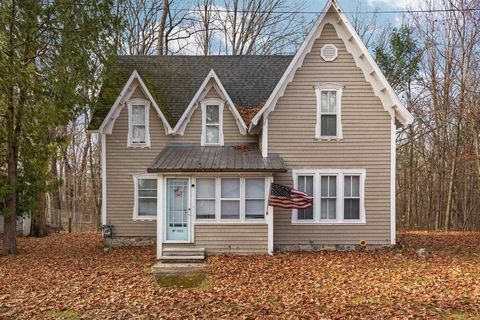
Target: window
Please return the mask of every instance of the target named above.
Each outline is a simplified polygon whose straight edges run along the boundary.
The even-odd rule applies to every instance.
[[[352,220],[350,219],[356,220],[360,219],[360,176],[356,175],[345,175],[344,180],[344,219],[347,220]]]
[[[215,219],[215,179],[205,179],[197,179],[196,186],[196,215],[197,219]]]
[[[342,86],[335,84],[324,84],[316,87],[317,103],[317,123],[315,135],[316,139],[342,139],[341,114],[341,102]]]
[[[195,215],[197,222],[211,223],[212,221],[219,222],[233,223],[240,222],[248,222],[257,223],[265,220],[266,202],[266,186],[265,177],[247,177],[243,178],[229,177],[197,177],[195,185]]]
[[[263,219],[265,212],[265,179],[261,178],[250,179],[245,179],[245,219]]]
[[[157,180],[156,176],[139,176],[134,179],[135,181],[135,193],[134,216],[135,219],[148,218],[155,218],[157,214]]]
[[[307,193],[309,196],[313,197],[313,184],[314,186],[313,179],[314,181],[313,176],[298,176],[298,186],[297,190]],[[313,205],[312,207],[305,209],[299,209],[298,212],[298,219],[301,220],[313,220]]]
[[[320,219],[323,220],[335,220],[337,215],[336,216],[337,198],[337,176],[320,176],[321,182],[320,189],[321,187],[320,196],[321,200]]]
[[[240,179],[230,178],[221,178],[221,219],[240,219]]]
[[[202,117],[203,121],[202,136],[202,145],[223,145],[223,103],[221,100],[213,99],[209,99],[202,102]]]
[[[313,197],[313,206],[308,209],[292,211],[292,223],[365,223],[364,196],[364,188],[366,172],[364,169],[302,169],[300,170],[294,170],[294,187],[300,191],[304,191]]]
[[[133,99],[128,102],[129,122],[129,127],[128,146],[131,147],[145,146],[150,147],[149,124],[149,102],[145,100],[137,99]]]

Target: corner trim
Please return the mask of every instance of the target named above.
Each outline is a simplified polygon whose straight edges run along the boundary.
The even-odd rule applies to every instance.
[[[102,218],[102,225],[106,225],[107,223],[107,174],[106,169],[107,171],[106,156],[106,136],[103,132],[100,137],[101,141],[101,159],[102,167],[101,165],[102,173],[102,210],[101,214]],[[103,229],[102,231],[102,236],[103,234]]]
[[[396,134],[395,117],[393,117],[391,123],[391,170],[390,175],[391,173],[390,182],[390,210],[391,228],[390,241],[391,245],[396,245]]]

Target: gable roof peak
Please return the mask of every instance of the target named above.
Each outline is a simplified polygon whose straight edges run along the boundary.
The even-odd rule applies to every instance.
[[[262,117],[268,117],[269,112],[273,111],[278,100],[283,95],[287,85],[292,79],[297,70],[302,64],[306,56],[311,50],[326,24],[332,24],[338,35],[344,42],[347,50],[353,57],[357,66],[361,69],[366,79],[371,85],[376,96],[379,97],[385,110],[390,113],[391,117],[396,117],[404,126],[413,123],[413,117],[410,113],[403,105],[398,97],[388,82],[361,39],[347,18],[337,1],[333,0],[328,0],[324,8],[288,67],[262,109],[258,112],[252,120],[250,126],[251,131],[257,124]],[[331,15],[331,10],[335,10],[336,16]]]

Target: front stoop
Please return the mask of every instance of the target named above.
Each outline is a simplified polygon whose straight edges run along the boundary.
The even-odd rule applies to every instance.
[[[164,263],[202,263],[205,259],[205,248],[183,248],[165,248],[161,258],[159,258],[159,262]]]
[[[162,256],[152,268],[152,272],[154,276],[163,278],[166,277],[191,277],[200,276],[204,277],[208,272],[208,266],[204,263],[205,259],[205,248],[189,248],[164,248]]]

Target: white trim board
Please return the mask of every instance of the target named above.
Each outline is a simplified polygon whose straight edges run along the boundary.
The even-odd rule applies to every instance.
[[[307,36],[301,47],[294,57],[262,109],[253,118],[249,129],[252,130],[259,122],[262,116],[267,117],[270,112],[273,111],[278,100],[284,93],[288,83],[292,81],[297,70],[303,63],[306,56],[312,49],[315,42],[319,37],[323,29],[326,24],[332,24],[340,38],[344,41],[347,50],[353,57],[357,66],[361,68],[366,80],[372,85],[375,95],[379,97],[383,105],[384,109],[390,113],[392,117],[396,115],[398,119],[404,126],[413,123],[413,117],[400,101],[376,63],[373,59],[360,38],[354,29],[350,24],[343,11],[335,1],[329,0],[322,12]],[[326,13],[332,9],[338,14],[334,15]]]
[[[395,118],[393,118],[391,122],[391,156],[390,163],[391,167],[390,178],[391,179],[390,184],[390,224],[391,222],[390,229],[391,229],[390,240],[391,245],[396,245],[396,131]]]
[[[241,134],[246,135],[248,130],[247,126],[244,121],[222,84],[220,80],[212,68],[209,73],[199,88],[174,128],[173,129],[172,134],[177,135],[183,135],[187,125],[193,113],[198,105],[199,100],[201,100],[202,95],[206,90],[211,89],[207,86],[212,79],[216,82],[214,87],[221,94],[226,101],[228,106],[234,117],[239,128]]]
[[[103,226],[107,224],[107,174],[106,169],[107,171],[106,156],[106,136],[105,134],[101,134],[101,165],[102,187],[102,205],[101,209],[102,225]],[[103,235],[103,231],[102,229],[102,233]]]
[[[166,134],[172,133],[172,128],[165,117],[142,79],[136,70],[134,70],[114,103],[106,117],[104,119],[98,130],[101,134],[111,134],[115,121],[120,114],[121,110],[124,105],[126,101],[128,101],[139,84],[143,92],[151,102],[153,106],[157,112],[164,126]],[[138,85],[133,81],[138,80]]]

